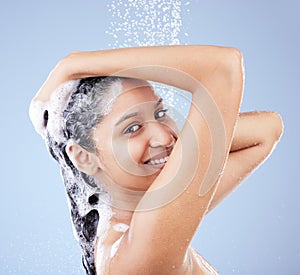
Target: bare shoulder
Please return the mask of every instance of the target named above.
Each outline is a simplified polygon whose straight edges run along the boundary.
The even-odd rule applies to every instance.
[[[129,227],[126,223],[120,223],[112,222],[107,230],[103,230],[99,236],[98,234],[95,249],[95,263],[97,274],[115,274],[115,272],[112,272],[111,267],[116,268],[111,263],[118,251],[120,246],[122,243],[127,231]],[[117,270],[112,270],[115,271],[120,270],[117,267]]]

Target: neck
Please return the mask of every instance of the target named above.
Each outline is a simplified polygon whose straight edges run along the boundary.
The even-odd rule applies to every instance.
[[[122,223],[128,225],[130,225],[134,211],[130,211],[118,209],[114,207],[112,209],[114,214],[112,218],[111,217],[111,222],[114,223]]]
[[[101,177],[96,177],[101,183],[101,184],[106,191],[107,191],[111,198],[111,205],[113,209],[120,217],[124,217],[129,215],[129,213],[131,213],[130,217],[134,211],[145,193],[145,191],[141,191],[133,190],[123,187],[118,184],[114,183],[110,178],[105,175],[102,174]]]

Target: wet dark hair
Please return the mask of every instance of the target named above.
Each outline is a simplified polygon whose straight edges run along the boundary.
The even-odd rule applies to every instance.
[[[98,223],[100,218],[97,206],[99,203],[99,193],[106,192],[98,187],[93,177],[83,173],[78,170],[69,158],[65,150],[67,141],[71,139],[88,151],[94,151],[95,147],[93,139],[93,130],[106,114],[100,109],[108,106],[103,106],[105,103],[105,97],[114,83],[120,82],[120,77],[90,77],[81,79],[75,90],[70,96],[67,106],[63,113],[64,122],[63,137],[64,142],[57,142],[55,138],[47,130],[46,142],[49,152],[60,165],[61,169],[61,173],[65,186],[70,208],[72,222],[78,237],[82,252],[82,262],[87,274],[90,275],[96,274],[94,251],[96,240]],[[48,113],[44,113],[45,127],[49,118]],[[97,192],[91,195],[89,191],[92,188],[96,188]],[[82,211],[82,204],[86,205],[85,211]]]

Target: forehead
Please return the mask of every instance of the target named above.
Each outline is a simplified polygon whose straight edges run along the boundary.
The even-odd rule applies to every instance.
[[[148,104],[152,104],[160,98],[155,94],[153,87],[146,81],[134,79],[129,79],[127,80],[122,80],[122,91],[113,104],[111,114],[120,114],[135,109],[142,108]]]

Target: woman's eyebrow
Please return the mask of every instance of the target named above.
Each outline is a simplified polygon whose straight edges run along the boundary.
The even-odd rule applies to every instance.
[[[134,112],[127,114],[121,117],[115,125],[115,126],[119,126],[118,125],[126,120],[139,115],[139,112]],[[155,108],[159,106],[163,100],[161,97],[160,97],[156,103],[155,104]]]
[[[156,103],[155,108],[159,106],[163,100],[161,97],[160,97]]]
[[[117,126],[124,121],[133,117],[138,116],[139,113],[137,112],[133,112],[128,114],[127,114],[121,117],[115,125],[116,126]]]

